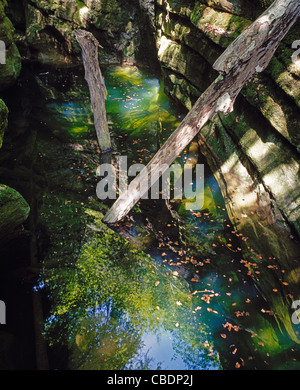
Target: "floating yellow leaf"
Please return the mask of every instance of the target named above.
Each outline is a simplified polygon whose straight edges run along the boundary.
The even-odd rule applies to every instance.
[[[210,308],[207,308],[207,311],[212,312],[216,314],[218,314],[218,312],[217,311]]]

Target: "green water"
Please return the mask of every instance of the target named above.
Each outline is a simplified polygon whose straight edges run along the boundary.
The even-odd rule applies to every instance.
[[[268,314],[268,300],[263,299],[243,263],[243,254],[240,249],[240,236],[232,229],[219,188],[204,159],[200,156],[198,162],[205,164],[205,201],[201,210],[191,211],[185,209],[184,202],[159,200],[141,200],[123,223],[117,224],[113,230],[102,224],[101,219],[111,202],[101,202],[96,198],[97,167],[104,161],[98,151],[87,87],[81,70],[34,70],[35,78],[25,73],[19,92],[19,102],[11,98],[11,109],[14,114],[10,127],[28,143],[17,144],[22,156],[17,163],[7,157],[6,163],[17,172],[21,163],[31,168],[29,175],[38,188],[27,192],[34,214],[31,227],[36,237],[37,256],[42,267],[31,289],[42,297],[44,314],[43,332],[46,343],[50,368],[65,369],[244,369],[299,368],[299,349],[278,325],[275,317]],[[128,163],[147,163],[185,116],[172,106],[157,78],[138,68],[115,66],[103,70],[108,93],[107,115],[112,136],[113,152],[109,157],[114,161],[116,154],[128,156]],[[35,133],[35,151],[28,152],[30,136]],[[183,164],[189,156],[188,147],[176,161]],[[2,174],[2,180],[15,185],[17,180],[6,180]],[[26,155],[34,155],[36,160],[25,159]],[[44,178],[38,184],[34,174]],[[19,110],[21,100],[23,109],[22,114]]]

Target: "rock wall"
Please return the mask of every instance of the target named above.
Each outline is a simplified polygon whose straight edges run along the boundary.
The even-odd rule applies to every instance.
[[[25,200],[17,191],[5,185],[0,185],[0,213],[1,217],[0,224],[0,243],[5,242],[9,238],[15,234],[15,232],[23,223],[28,217],[30,210],[28,203]]]
[[[244,265],[267,301],[272,313],[285,328],[293,341],[299,343],[299,330],[291,321],[291,305],[297,291],[299,282],[300,192],[299,179],[300,169],[299,122],[300,72],[299,61],[292,62],[292,43],[300,37],[300,25],[298,22],[281,43],[268,68],[262,73],[258,73],[243,89],[235,104],[235,111],[228,115],[218,114],[201,129],[198,139],[200,152],[204,155],[220,186],[226,204],[226,208],[238,236],[242,237],[241,244]],[[213,63],[228,45],[272,2],[270,1],[222,0],[183,1],[169,0],[156,0],[156,44],[167,93],[189,111],[197,99],[218,75],[212,68]],[[281,292],[273,287],[278,285],[282,285]]]
[[[74,1],[62,0],[41,1],[35,0],[29,1],[23,0],[21,7],[19,0],[10,0],[9,14],[16,23],[19,35],[19,47],[24,57],[33,60],[45,63],[51,63],[55,65],[81,63],[81,51],[72,31],[76,29],[86,29],[92,32],[102,46],[99,52],[101,64],[140,61],[146,62],[152,60],[155,56],[155,47],[150,19],[152,1],[142,0],[122,0],[105,0],[101,1],[95,0]]]
[[[261,182],[266,190],[275,201],[285,220],[300,234],[300,192],[297,183],[299,176],[299,133],[298,129],[300,117],[299,105],[300,91],[300,73],[299,62],[292,62],[292,42],[300,36],[300,24],[298,23],[284,39],[266,71],[258,75],[242,90],[242,97],[236,105],[242,105],[246,113],[249,107],[255,108],[257,123],[249,124],[243,113],[237,118],[237,114],[229,116],[218,115],[217,123],[222,123],[219,145],[215,145],[217,153],[227,147],[221,142],[226,138],[230,138],[236,150],[243,154],[251,164],[251,175]],[[158,55],[163,71],[167,92],[176,100],[181,103],[189,110],[196,100],[217,76],[216,72],[212,69],[212,65],[225,48],[260,14],[268,2],[228,1],[217,0],[193,1],[157,0],[156,25],[156,40]],[[229,154],[224,157],[223,163],[231,156]]]
[[[8,240],[15,235],[16,232],[28,217],[30,211],[30,207],[24,198],[15,190],[5,185],[0,184],[0,245]],[[8,121],[8,110],[4,102],[0,98],[0,149],[2,146],[5,131],[7,127]]]
[[[5,0],[0,3],[0,40],[5,43],[5,63],[0,64],[0,91],[6,90],[15,83],[20,73],[22,65],[21,62],[21,56],[15,42],[15,29],[11,21],[7,16],[6,12],[8,7],[6,0]],[[15,190],[5,185],[0,184],[0,244],[1,244],[13,236],[17,230],[28,217],[30,209],[28,204],[24,198]],[[0,149],[2,146],[8,123],[8,109],[4,101],[0,98]]]
[[[10,87],[14,84],[20,73],[21,69],[21,57],[18,49],[16,45],[14,36],[15,30],[11,20],[7,17],[6,13],[7,5],[7,1],[5,0],[0,3],[0,41],[3,41],[5,43],[6,55],[6,64],[0,64],[0,91]]]

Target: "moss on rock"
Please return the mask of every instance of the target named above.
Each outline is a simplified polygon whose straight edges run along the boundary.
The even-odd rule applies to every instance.
[[[251,4],[245,0],[238,0],[229,2],[225,0],[204,0],[192,2],[187,0],[183,2],[158,0],[159,9],[156,17],[157,36],[157,44],[161,65],[176,74],[173,87],[169,75],[166,84],[167,92],[190,110],[191,102],[200,96],[194,88],[188,88],[188,84],[203,92],[202,86],[215,75],[212,66],[214,62],[225,48],[252,22],[247,16],[254,12],[252,19],[256,17],[254,9],[257,5],[260,13],[272,3],[269,1],[255,0],[255,4]],[[299,77],[299,70],[295,62],[291,59],[293,52],[291,45],[299,36],[299,23],[294,26],[281,43],[267,69],[263,74],[259,74],[241,91],[250,104],[260,111],[273,127],[275,131],[279,133],[295,147],[299,147],[299,133],[298,129],[300,96]],[[204,61],[208,62],[209,67],[202,67],[203,71],[199,73],[199,66]],[[185,79],[185,84],[184,90],[178,83],[178,79]],[[195,96],[191,97],[191,91],[195,91]],[[197,63],[192,72],[190,67]],[[184,97],[185,91],[190,94]],[[178,63],[174,63],[177,57]]]
[[[118,0],[112,0],[100,1],[96,0],[67,2],[68,1],[56,1],[42,2],[34,0],[25,6],[26,12],[26,40],[31,57],[42,62],[60,64],[81,62],[81,50],[72,31],[83,28],[93,32],[102,47],[99,51],[99,58],[102,63],[117,63],[124,59],[129,62],[134,62],[140,51],[142,46],[147,44],[140,38],[146,34],[141,31],[142,19],[140,11],[136,2],[122,2]]]
[[[245,18],[238,16],[230,14],[232,13],[218,11],[213,8],[205,6],[198,1],[195,4],[193,11],[190,18],[191,22],[214,42],[224,48],[230,45],[233,41],[238,36],[251,24],[251,21]]]
[[[21,56],[17,47],[14,41],[14,35],[15,31],[14,27],[12,23],[5,13],[5,4],[0,4],[0,40],[5,43],[6,51],[6,63],[0,65],[0,90],[4,90],[14,84],[20,73],[21,69]]]
[[[0,242],[5,240],[27,219],[30,211],[30,207],[22,195],[15,190],[5,185],[0,184],[0,216],[1,214],[0,223]]]
[[[181,105],[183,104],[186,109],[189,110],[192,108],[196,100],[196,96],[200,96],[201,93],[198,88],[195,87],[191,84],[183,77],[167,69],[163,69],[163,75],[165,82],[165,87],[169,96]]]
[[[2,147],[3,141],[4,133],[7,127],[8,121],[8,110],[4,102],[0,98],[0,148]]]

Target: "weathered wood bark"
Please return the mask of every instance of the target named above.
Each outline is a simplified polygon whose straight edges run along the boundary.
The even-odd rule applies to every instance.
[[[146,182],[152,174],[162,175],[163,171],[160,167],[164,164],[170,165],[182,151],[193,139],[207,121],[217,112],[228,113],[232,111],[235,100],[240,91],[248,80],[257,72],[263,71],[267,66],[282,39],[296,21],[300,14],[300,0],[275,0],[273,4],[250,26],[230,45],[215,63],[213,67],[221,73],[215,81],[200,97],[183,121],[149,163],[131,183],[114,204],[102,220],[106,223],[112,224],[124,218],[142,195],[148,191],[150,182],[140,190],[141,184]]]
[[[82,50],[82,54],[85,71],[85,78],[89,86],[91,102],[94,116],[95,127],[99,145],[102,152],[108,152],[111,148],[111,143],[106,114],[105,101],[107,96],[107,92],[100,68],[98,58],[98,47],[101,47],[92,33],[82,30],[75,30],[74,34]]]

